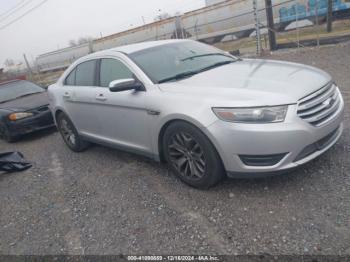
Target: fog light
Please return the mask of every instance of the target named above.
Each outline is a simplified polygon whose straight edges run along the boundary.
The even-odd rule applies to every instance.
[[[248,166],[273,166],[279,163],[287,154],[288,153],[281,153],[283,154],[267,155],[239,155],[240,158],[243,163]]]

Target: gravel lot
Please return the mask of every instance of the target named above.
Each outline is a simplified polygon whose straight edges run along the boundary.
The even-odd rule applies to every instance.
[[[341,88],[347,104],[344,135],[334,147],[321,157],[289,175],[256,180],[227,180],[206,192],[191,188],[178,181],[167,168],[142,157],[98,146],[94,146],[84,153],[76,154],[69,150],[54,130],[28,136],[18,143],[10,145],[0,141],[0,151],[17,150],[23,152],[28,159],[34,162],[34,167],[26,172],[0,175],[0,254],[196,254],[333,254],[350,255],[350,137],[349,129],[350,103],[350,43],[340,45],[309,49],[276,52],[268,58],[300,62],[319,67],[331,73]]]

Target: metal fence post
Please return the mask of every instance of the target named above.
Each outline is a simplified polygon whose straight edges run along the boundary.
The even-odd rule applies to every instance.
[[[299,24],[298,9],[296,12],[296,27],[297,43],[297,47],[299,50],[300,46],[300,35]]]
[[[257,4],[257,0],[253,0],[253,10],[255,23],[256,35],[256,51],[257,55],[260,55],[261,53],[261,41],[260,28],[258,16]]]
[[[327,32],[332,32],[332,20],[333,6],[332,2],[333,2],[332,0],[328,0],[327,18]]]
[[[320,45],[320,41],[319,28],[319,24],[318,9],[318,0],[316,0],[315,9],[316,26],[317,38],[317,47],[321,46]]]
[[[265,0],[266,15],[267,19],[267,23],[269,42],[270,50],[272,51],[277,49],[276,36],[274,28],[274,23],[273,12],[272,1],[270,0]]]

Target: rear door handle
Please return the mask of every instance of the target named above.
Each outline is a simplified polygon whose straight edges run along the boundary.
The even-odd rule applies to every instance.
[[[96,100],[101,101],[105,101],[108,99],[103,95],[105,94],[100,94],[96,95]]]
[[[70,98],[71,96],[69,92],[65,92],[63,95],[64,98]]]

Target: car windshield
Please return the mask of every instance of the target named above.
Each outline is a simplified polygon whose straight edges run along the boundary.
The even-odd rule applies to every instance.
[[[5,84],[0,84],[0,103],[16,99],[17,98],[29,95],[36,93],[44,92],[45,90],[42,88],[38,86],[33,83],[26,81],[13,81],[15,82],[3,83]]]
[[[132,60],[143,70],[154,83],[163,83],[165,82],[179,80],[213,68],[237,61],[238,59],[220,50],[208,45],[193,41],[168,44],[147,49],[136,52],[129,55]]]

